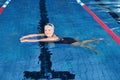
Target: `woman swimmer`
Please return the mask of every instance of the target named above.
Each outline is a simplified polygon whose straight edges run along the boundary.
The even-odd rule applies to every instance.
[[[74,39],[69,37],[61,38],[59,38],[56,34],[55,36],[54,29],[54,25],[50,23],[49,23],[45,25],[44,29],[44,33],[40,34],[31,34],[24,36],[20,38],[20,42],[51,42],[63,44],[70,44],[76,46],[84,47],[89,49],[93,51],[97,54],[98,54],[98,51],[96,50],[91,46],[85,45],[88,43],[100,40],[103,40],[103,38],[97,38],[93,40],[85,40],[81,42],[78,42],[78,41]],[[47,38],[40,39],[35,40],[37,39],[27,39],[31,37],[36,37],[37,36],[44,36]]]

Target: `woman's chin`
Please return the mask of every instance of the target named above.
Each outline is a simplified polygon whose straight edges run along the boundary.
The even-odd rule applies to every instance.
[[[53,37],[51,35],[47,35],[47,37]]]

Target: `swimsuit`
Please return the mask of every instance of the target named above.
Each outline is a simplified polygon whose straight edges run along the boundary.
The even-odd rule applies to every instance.
[[[53,43],[65,44],[71,44],[75,42],[76,42],[78,41],[74,39],[69,37],[63,37],[65,38],[60,38],[60,40],[56,42]]]

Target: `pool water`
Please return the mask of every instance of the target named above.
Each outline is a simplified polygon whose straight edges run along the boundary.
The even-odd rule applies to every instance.
[[[95,21],[90,14],[86,11],[78,4],[77,4],[76,0],[45,0],[46,7],[47,13],[46,13],[50,23],[53,23],[55,26],[55,32],[58,36],[63,37],[71,37],[81,41],[89,39],[100,38],[104,38],[104,40],[95,42],[89,44],[99,51],[99,54],[97,55],[92,51],[88,49],[81,47],[77,47],[69,45],[61,44],[48,44],[48,48],[49,50],[52,54],[51,58],[52,64],[52,69],[56,71],[68,71],[71,73],[75,74],[75,80],[119,80],[120,78],[120,69],[119,71],[120,63],[120,47],[114,39]],[[35,33],[39,33],[39,25],[41,18],[40,0],[22,0],[18,1],[12,0],[9,5],[5,8],[3,12],[0,16],[0,38],[1,36],[0,43],[0,76],[1,80],[22,80],[24,77],[24,71],[40,71],[40,63],[42,62],[39,62],[38,57],[39,56],[41,52],[41,48],[38,43],[20,43],[19,38],[25,35]],[[117,36],[120,36],[120,26],[118,22],[108,13],[104,7],[98,4],[97,0],[83,0],[84,3],[110,28],[113,32],[117,34]],[[119,0],[114,0],[114,2],[111,0],[99,0],[103,3],[118,15],[118,17],[120,16],[119,9]],[[5,0],[1,0],[0,5],[5,2]]]

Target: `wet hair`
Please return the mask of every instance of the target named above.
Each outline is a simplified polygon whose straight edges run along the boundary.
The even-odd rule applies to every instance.
[[[44,26],[48,26],[47,25],[52,27],[53,29],[54,27],[55,26],[51,23],[48,23]]]

